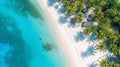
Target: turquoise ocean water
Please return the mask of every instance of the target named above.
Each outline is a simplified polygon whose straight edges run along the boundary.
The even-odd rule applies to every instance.
[[[43,10],[41,9],[36,1],[37,0],[0,0],[0,67],[66,67],[66,63],[64,59],[64,57],[61,52],[58,46],[57,38],[55,37],[54,32],[50,24],[48,19],[47,19],[45,14]],[[46,44],[49,44],[54,45],[54,49],[51,51],[47,51],[41,47],[43,47],[44,46],[41,46]]]

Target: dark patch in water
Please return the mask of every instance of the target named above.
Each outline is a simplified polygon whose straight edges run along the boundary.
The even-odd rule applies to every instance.
[[[42,38],[39,38],[39,40],[42,40]]]
[[[46,44],[42,44],[43,51],[44,50],[47,52],[51,51],[56,48],[54,44],[52,43],[44,43]]]
[[[28,50],[28,48],[27,50],[25,44],[26,46],[26,44],[23,39],[20,31],[17,27],[17,25],[14,20],[10,17],[6,17],[2,14],[0,14],[0,42],[3,43],[9,43],[12,48],[11,53],[11,54],[6,57],[5,60],[9,67],[29,67],[28,64],[28,63],[30,59],[30,54]],[[11,26],[13,29],[12,33],[11,31],[10,33],[7,29],[8,26]]]
[[[9,8],[11,8],[16,12],[26,16],[29,15],[30,15],[36,18],[41,18],[39,19],[43,20],[43,18],[40,13],[39,10],[34,6],[36,5],[32,5],[34,4],[29,1],[31,0],[9,0],[8,4],[7,4]]]

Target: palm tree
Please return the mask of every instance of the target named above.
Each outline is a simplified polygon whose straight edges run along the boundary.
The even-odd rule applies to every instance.
[[[116,23],[120,22],[120,20],[119,16],[115,16],[113,20],[114,23]]]
[[[120,47],[118,50],[117,56],[120,57]]]
[[[107,46],[106,45],[107,44],[101,43],[101,44],[96,46],[100,51],[104,51],[106,48],[107,47],[108,47],[111,52],[115,54],[114,55],[118,58],[120,57],[120,49],[116,43],[120,38],[120,35],[118,31],[120,26],[120,18],[119,20],[120,15],[119,10],[120,12],[120,8],[119,6],[120,4],[117,3],[117,0],[89,0],[89,2],[85,4],[89,5],[90,8],[91,6],[95,8],[94,11],[95,16],[94,20],[97,22],[99,22],[97,26],[95,27],[88,27],[84,29],[84,33],[87,35],[91,33],[95,33],[96,38],[99,40],[106,40],[108,44],[111,44]],[[77,21],[80,22],[84,19],[83,16],[84,18],[84,14],[80,11],[84,8],[85,0],[61,0],[63,1],[63,5],[65,8],[68,14],[73,15],[76,10],[77,14],[76,12],[77,15]],[[116,62],[110,62],[106,59],[102,59],[104,60],[100,61],[100,66],[103,67],[115,67],[118,65],[114,63]],[[115,30],[113,29],[115,26],[119,28]],[[51,48],[48,49],[51,50]],[[112,25],[112,29],[111,27]],[[48,45],[47,47],[49,47]]]
[[[101,51],[104,51],[106,49],[106,45],[103,43],[99,44],[101,45],[97,45],[97,49]]]
[[[57,0],[57,2],[60,2],[62,0]]]
[[[118,67],[118,64],[113,61],[109,63],[109,67]]]
[[[98,6],[102,6],[101,7],[105,5],[106,5],[107,2],[104,0],[98,0],[98,5],[99,4]],[[96,1],[97,1],[97,0],[96,0]]]
[[[84,15],[82,12],[79,12],[77,18],[77,20],[79,23],[82,22]]]
[[[84,2],[82,1],[80,2],[79,2],[77,6],[77,10],[81,11],[84,7]]]
[[[66,7],[69,5],[69,1],[68,0],[64,0],[63,2],[63,6]]]
[[[109,67],[109,61],[106,59],[102,59],[100,62],[100,67]]]
[[[117,50],[118,48],[116,44],[110,44],[110,49],[116,56],[118,52]]]
[[[100,62],[100,67],[118,67],[118,64],[113,61],[111,62],[107,59],[102,59]]]
[[[91,7],[95,6],[95,1],[97,0],[90,0],[89,4],[88,2],[89,7]]]
[[[95,33],[97,30],[97,26],[94,26],[94,25],[90,27],[93,32]]]
[[[92,31],[93,30],[89,27],[88,27],[86,28],[85,28],[83,32],[84,32],[85,35],[89,35]]]
[[[106,15],[104,16],[111,18],[111,19],[115,17],[117,14],[117,9],[114,8],[113,10],[112,8],[107,10],[106,10],[104,14]]]
[[[70,6],[69,6],[66,8],[67,14],[72,15],[74,14],[74,11],[72,7]]]
[[[105,35],[105,34],[102,30],[98,30],[100,31],[96,32],[96,34],[95,34],[98,40],[102,40],[106,38]]]
[[[95,14],[95,21],[99,22],[104,19],[104,17],[103,14],[104,16],[103,12],[99,11]]]
[[[75,1],[75,3],[73,3],[73,6],[74,10],[78,10],[79,6],[78,8],[79,4],[79,1]]]

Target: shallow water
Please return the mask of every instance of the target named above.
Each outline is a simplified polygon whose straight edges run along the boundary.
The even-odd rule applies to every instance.
[[[44,11],[40,8],[36,2],[37,1],[31,0],[1,0],[0,3],[0,52],[0,67],[64,67],[65,65],[65,61],[63,60],[64,56],[63,58],[61,51],[58,48],[56,37],[54,36],[54,32],[52,31],[52,27],[51,27],[49,22],[46,17]],[[43,44],[47,44],[49,43],[56,46],[55,47],[52,51],[45,51],[42,47]]]

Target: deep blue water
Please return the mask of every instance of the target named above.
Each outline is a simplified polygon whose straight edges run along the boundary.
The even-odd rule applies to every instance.
[[[0,67],[65,67],[66,64],[64,60],[63,60],[64,58],[57,44],[57,39],[54,35],[54,32],[49,22],[49,19],[48,21],[44,12],[38,5],[36,1],[37,0],[0,0]],[[47,44],[49,44],[48,43],[53,45],[56,47],[51,51],[47,51],[41,47],[43,46],[41,45]]]

